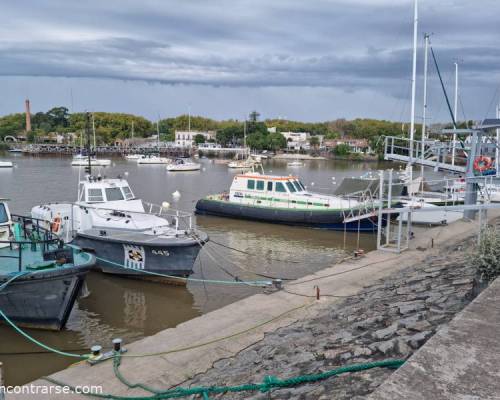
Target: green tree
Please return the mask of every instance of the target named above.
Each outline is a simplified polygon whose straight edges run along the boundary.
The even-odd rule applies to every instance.
[[[314,149],[317,149],[319,147],[320,143],[320,141],[318,137],[316,136],[312,136],[309,138],[309,142],[310,146]]]
[[[280,133],[276,132],[277,133],[270,133],[267,138],[267,149],[275,151],[281,149],[286,148],[287,144],[285,137]]]
[[[333,150],[334,154],[340,156],[345,156],[350,154],[350,147],[346,144],[338,144]]]
[[[205,136],[201,134],[197,134],[194,136],[194,140],[197,145],[204,143],[205,143]]]
[[[0,119],[0,139],[2,139],[6,136],[10,135],[15,136],[19,133],[23,132],[25,129],[25,113],[18,113],[14,114],[7,115],[1,118]]]

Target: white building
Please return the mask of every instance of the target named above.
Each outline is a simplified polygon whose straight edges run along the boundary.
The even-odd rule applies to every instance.
[[[214,140],[217,134],[213,131],[175,131],[175,141],[178,147],[193,147],[195,144],[194,138],[198,135],[201,135],[205,137],[205,141],[210,140]]]
[[[281,132],[287,141],[287,148],[290,150],[308,150],[310,147],[309,143],[310,133],[306,132]]]

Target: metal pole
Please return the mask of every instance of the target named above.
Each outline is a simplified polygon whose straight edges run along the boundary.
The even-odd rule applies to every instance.
[[[381,249],[381,241],[382,225],[383,225],[382,221],[383,197],[384,172],[385,171],[381,170],[380,169],[379,174],[379,207],[378,214],[377,227],[378,225],[377,234],[377,249]]]
[[[472,180],[474,177],[473,165],[477,154],[478,139],[478,131],[473,131],[471,135],[471,150],[467,160],[467,165],[465,177],[466,177],[466,182],[465,205],[475,205],[477,201],[477,184]],[[476,211],[474,210],[464,210],[464,218],[469,219],[474,219]]]
[[[426,132],[426,121],[427,99],[427,85],[428,63],[428,55],[429,35],[424,33],[425,48],[424,53],[424,78],[423,101],[423,116],[421,138],[421,157],[422,163],[421,167],[422,187],[422,192],[423,190],[424,165],[425,156],[424,156]]]
[[[412,104],[411,109],[410,132],[409,160],[409,164],[412,164],[413,150],[414,131],[415,119],[415,108],[416,86],[416,76],[417,54],[417,46],[418,24],[418,0],[415,0],[414,5],[414,19],[413,42],[413,53],[412,76],[412,99],[411,97]],[[410,174],[410,181],[412,177]]]
[[[387,208],[391,208],[392,206],[391,202],[392,200],[392,181],[393,169],[389,169],[388,174],[389,172],[388,185],[388,201]],[[391,229],[390,223],[390,219],[389,217],[386,226],[386,245],[389,245],[390,239],[390,227]]]
[[[499,148],[500,144],[500,130],[498,127],[496,130],[496,141],[495,162],[496,174],[497,178],[500,175],[499,170],[499,166],[500,160],[499,162],[500,152]],[[497,105],[496,114],[496,118],[500,120],[500,104]]]
[[[458,105],[458,62],[454,62],[455,68],[455,89],[454,110],[454,116],[455,122],[457,121]],[[457,133],[453,134],[452,153],[452,165],[455,165],[455,161],[456,145],[457,135],[455,134]],[[454,128],[455,130],[456,128],[456,122]]]
[[[0,362],[0,400],[4,400],[5,398],[5,391],[4,393],[5,384],[3,374],[3,364],[4,363]]]

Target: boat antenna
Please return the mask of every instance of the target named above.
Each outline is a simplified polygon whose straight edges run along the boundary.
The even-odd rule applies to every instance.
[[[91,175],[91,143],[90,122],[90,113],[86,111],[85,122],[85,130],[87,142],[86,143],[88,160],[88,164],[85,169],[85,172]]]

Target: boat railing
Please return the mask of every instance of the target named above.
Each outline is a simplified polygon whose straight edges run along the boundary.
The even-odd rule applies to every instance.
[[[181,231],[193,231],[193,221],[191,213],[179,210],[171,209],[168,207],[163,205],[159,205],[142,200],[145,207],[145,211],[136,211],[123,209],[100,207],[88,205],[76,204],[75,205],[85,210],[104,211],[119,212],[128,215],[152,215],[166,219],[169,222],[170,226],[175,228],[176,232]],[[164,224],[159,224],[154,226],[148,227],[154,230],[164,227]]]
[[[44,253],[49,250],[51,246],[61,247],[62,243],[63,243],[59,237],[49,230],[45,228],[46,221],[34,218],[13,214],[12,213],[11,219],[14,224],[19,224],[19,231],[13,232],[14,236],[12,239],[6,240],[0,240],[0,244],[8,244],[11,251],[12,250],[17,250],[17,255],[11,254],[6,255],[0,254],[0,258],[9,258],[18,260],[18,272],[22,271],[23,261],[23,252],[29,248],[32,251],[37,251],[37,246],[41,246],[41,252]]]

